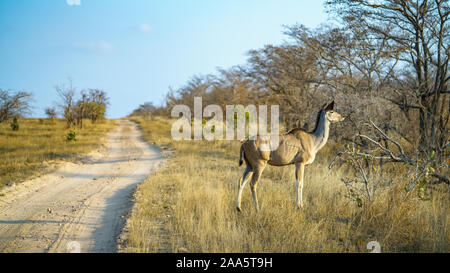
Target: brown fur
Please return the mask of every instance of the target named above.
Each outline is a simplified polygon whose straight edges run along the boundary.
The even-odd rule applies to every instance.
[[[294,129],[285,134],[278,135],[279,143],[278,148],[273,151],[265,151],[262,146],[267,145],[271,139],[263,138],[257,135],[256,139],[249,139],[242,144],[240,150],[240,157],[239,166],[245,160],[247,167],[239,183],[239,190],[237,208],[240,212],[240,202],[242,191],[247,181],[249,174],[253,174],[250,184],[254,202],[255,208],[258,209],[258,202],[256,194],[256,190],[259,179],[263,171],[267,164],[275,166],[282,166],[295,164],[297,184],[297,205],[302,206],[301,194],[303,183],[304,166],[312,163],[318,150],[324,145],[329,136],[324,134],[319,137],[314,134],[318,128],[322,113],[324,112],[324,118],[322,126],[331,122],[336,122],[345,119],[338,113],[333,111],[334,105],[334,101],[327,106],[324,106],[319,112],[315,128],[313,132],[308,132],[299,128]],[[316,143],[322,138],[326,141],[321,145]],[[327,135],[329,131],[323,130],[324,131]]]

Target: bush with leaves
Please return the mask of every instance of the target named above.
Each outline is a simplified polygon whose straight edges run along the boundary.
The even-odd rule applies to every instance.
[[[68,142],[73,141],[77,141],[76,136],[76,132],[74,131],[69,131],[66,136],[66,139]]]
[[[18,121],[16,117],[14,117],[14,118],[10,125],[13,131],[18,131],[19,129],[19,125]]]

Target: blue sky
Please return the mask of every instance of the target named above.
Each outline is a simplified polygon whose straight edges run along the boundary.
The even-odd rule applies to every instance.
[[[101,88],[109,94],[112,102],[107,116],[114,118],[125,116],[141,103],[150,101],[160,105],[169,87],[179,88],[193,75],[215,73],[217,67],[226,68],[246,62],[248,50],[260,48],[267,44],[281,44],[285,38],[282,25],[303,24],[309,27],[315,27],[327,20],[323,7],[323,1],[315,0],[126,0],[0,0],[0,89],[25,90],[34,93],[34,117],[44,116],[44,108],[53,105],[57,98],[54,88],[55,84],[67,84],[69,77],[73,79],[73,84],[78,90],[86,88]]]

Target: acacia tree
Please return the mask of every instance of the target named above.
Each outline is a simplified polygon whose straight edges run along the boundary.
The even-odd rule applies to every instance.
[[[412,111],[418,112],[419,122],[417,135],[419,136],[419,149],[425,153],[435,152],[442,163],[442,155],[448,144],[448,128],[450,101],[447,96],[450,92],[448,88],[449,75],[448,71],[450,38],[449,25],[449,17],[450,11],[449,2],[444,0],[379,0],[375,1],[363,0],[328,0],[327,4],[333,12],[338,13],[344,24],[351,24],[356,21],[369,32],[378,41],[383,40],[387,44],[386,52],[392,60],[399,63],[397,67],[401,74],[392,78],[391,93],[387,99],[407,114]]]
[[[97,121],[105,118],[106,111],[108,106],[110,105],[109,98],[104,90],[100,89],[89,89],[89,91],[86,104],[87,104],[86,115],[94,123]]]
[[[104,90],[100,89],[89,89],[88,94],[88,100],[95,102],[106,107],[110,104],[109,99],[106,92]]]
[[[68,127],[75,125],[82,127],[84,117],[85,118],[89,118],[94,124],[97,120],[105,118],[106,109],[109,104],[109,98],[106,92],[100,89],[91,89],[81,91],[81,98],[76,101],[76,91],[73,86],[71,79],[69,79],[70,85],[67,87],[63,85],[55,87],[60,100],[58,106],[62,111]]]

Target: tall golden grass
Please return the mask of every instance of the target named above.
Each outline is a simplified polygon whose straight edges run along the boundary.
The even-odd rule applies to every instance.
[[[172,141],[170,137],[171,121],[159,118],[151,120],[134,118],[141,125],[148,140],[164,146],[170,145],[175,151],[170,160],[167,168],[161,169],[139,186],[136,192],[136,203],[128,223],[128,237],[125,251],[130,252],[319,252],[368,252],[367,245],[370,241],[380,242],[382,252],[446,252],[450,251],[449,236],[449,190],[433,191],[430,201],[422,201],[411,195],[405,199],[403,189],[406,182],[393,166],[390,174],[384,174],[392,180],[392,184],[378,189],[374,200],[361,206],[346,197],[346,190],[340,178],[348,174],[344,167],[327,169],[335,144],[331,142],[318,154],[314,163],[306,168],[304,193],[305,205],[301,210],[295,206],[295,183],[293,167],[267,167],[258,186],[258,193],[261,209],[258,213],[253,207],[249,187],[244,190],[242,203],[243,213],[236,212],[235,205],[239,180],[245,168],[238,166],[239,141]]]
[[[88,152],[102,144],[103,138],[108,131],[114,126],[115,121],[111,120],[106,120],[93,124],[88,120],[83,121],[83,129],[76,128],[67,130],[65,121],[61,119],[56,119],[52,121],[47,119],[19,119],[19,130],[14,132],[11,128],[9,122],[0,123],[0,187],[10,182],[20,182],[32,176],[46,171],[47,163],[52,161],[61,160],[75,160],[82,154]],[[66,141],[67,133],[71,130],[75,131],[77,141]]]

